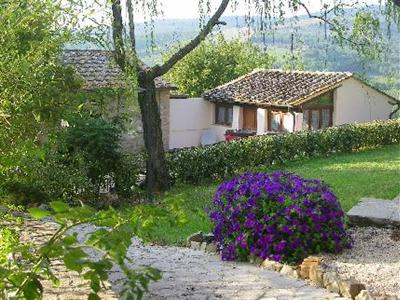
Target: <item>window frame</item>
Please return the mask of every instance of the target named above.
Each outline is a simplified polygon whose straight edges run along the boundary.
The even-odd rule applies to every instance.
[[[304,108],[302,112],[303,114],[303,120],[302,124],[304,125],[304,116],[306,111],[307,111],[308,117],[307,128],[302,128],[308,130],[313,130],[312,127],[312,111],[318,111],[319,118],[318,127],[316,130],[323,129],[322,125],[323,119],[323,115],[322,111],[325,110],[329,110],[329,123],[327,128],[332,126],[333,124],[333,106],[321,106],[313,108],[311,107]]]
[[[267,111],[268,117],[268,131],[273,132],[285,132],[284,123],[284,119],[287,113],[287,112],[280,111],[274,110],[269,110]],[[272,129],[272,121],[273,115],[279,115],[278,130],[276,130],[276,131]]]
[[[230,126],[232,125],[233,117],[233,105],[228,104],[216,103],[215,106],[215,119],[214,124],[219,125]],[[219,111],[220,109],[224,109],[225,110],[224,119],[223,121],[219,121]],[[229,116],[229,112],[230,108],[232,112],[232,117],[230,118]],[[231,119],[230,123],[229,120],[230,119]]]

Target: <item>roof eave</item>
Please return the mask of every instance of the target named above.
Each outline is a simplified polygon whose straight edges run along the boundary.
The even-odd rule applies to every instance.
[[[221,100],[206,98],[204,97],[202,98],[213,103],[229,104],[233,105],[242,106],[255,106],[261,108],[266,108],[264,109],[273,108],[278,109],[287,108],[285,109],[293,108],[293,106],[289,104],[290,105],[284,104],[280,105],[276,104],[271,104],[256,102],[247,101],[239,100]]]

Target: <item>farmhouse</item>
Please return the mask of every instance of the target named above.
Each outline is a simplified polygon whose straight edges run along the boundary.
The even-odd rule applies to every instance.
[[[200,144],[203,135],[208,134],[210,140],[220,141],[226,138],[226,132],[231,137],[235,136],[273,134],[303,130],[315,130],[350,123],[359,123],[389,119],[394,104],[396,99],[374,88],[350,73],[338,72],[315,72],[268,70],[254,70],[253,72],[204,93],[203,98],[195,99],[189,104],[171,102],[172,113],[181,106],[185,106],[184,120],[177,120],[177,115],[172,116],[171,121],[170,148]]]
[[[298,71],[288,72],[277,70],[256,70],[234,81],[204,93],[204,99],[215,102],[216,124],[230,125],[236,129],[242,128],[256,131],[259,135],[268,132],[289,132],[304,129],[315,130],[346,123],[365,122],[389,118],[394,102],[391,97],[369,86],[349,73],[327,72],[302,72]]]
[[[229,137],[283,133],[304,130],[315,130],[350,123],[358,123],[388,119],[396,99],[372,87],[350,73],[332,72],[313,72],[270,70],[256,70],[233,81],[205,92],[202,98],[186,98],[171,96],[171,90],[177,89],[174,85],[161,78],[156,79],[157,96],[161,117],[164,146],[166,150],[170,149],[195,146],[222,141]],[[102,50],[68,50],[63,52],[62,61],[67,65],[72,66],[83,81],[83,87],[87,93],[89,100],[91,92],[97,95],[107,95],[107,91],[114,91],[104,105],[108,115],[114,116],[125,114],[130,117],[126,132],[121,141],[127,151],[134,151],[144,146],[139,111],[127,106],[122,90],[126,87],[121,71],[113,61],[111,52]]]
[[[100,50],[75,50],[64,50],[61,59],[64,64],[73,68],[82,81],[83,88],[86,92],[88,101],[94,100],[96,108],[104,115],[109,118],[123,115],[127,119],[126,124],[127,130],[122,137],[122,144],[126,151],[135,151],[144,147],[143,134],[139,109],[131,99],[125,99],[125,95],[124,91],[126,84],[124,80],[120,69],[113,60],[112,51]],[[168,149],[169,141],[169,103],[170,91],[176,89],[175,85],[168,82],[161,78],[155,78],[156,96],[159,106],[162,123],[163,141],[166,149]]]

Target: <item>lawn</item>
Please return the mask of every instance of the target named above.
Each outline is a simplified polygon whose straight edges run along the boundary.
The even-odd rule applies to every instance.
[[[376,149],[347,154],[341,154],[332,157],[299,161],[271,167],[262,166],[253,171],[271,172],[277,170],[282,170],[296,173],[310,179],[321,179],[330,185],[337,196],[343,208],[347,211],[363,197],[373,197],[387,199],[392,199],[400,193],[400,145],[392,145]],[[191,185],[175,185],[169,194],[181,194],[186,200],[184,209],[188,216],[188,221],[183,227],[178,227],[167,224],[158,224],[154,238],[157,243],[182,245],[188,235],[200,230],[208,233],[212,227],[203,210],[210,204],[218,183],[211,183],[197,186]]]

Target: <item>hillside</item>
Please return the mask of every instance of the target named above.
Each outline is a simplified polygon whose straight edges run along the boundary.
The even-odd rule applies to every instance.
[[[325,27],[319,21],[302,16],[297,19],[287,19],[284,24],[276,28],[272,31],[268,31],[264,37],[249,30],[243,16],[222,18],[228,24],[215,30],[221,32],[228,38],[239,37],[250,41],[261,46],[270,53],[274,53],[277,57],[277,61],[273,67],[282,69],[284,62],[284,57],[290,57],[292,34],[294,34],[293,51],[301,58],[304,70],[323,71],[344,71],[356,73],[379,88],[399,98],[400,84],[400,33],[396,29],[392,30],[390,39],[388,39],[386,47],[388,51],[380,61],[365,61],[354,51],[347,47],[343,48],[334,43],[329,35],[325,39]],[[154,25],[154,39],[149,38],[151,30],[142,23],[137,23],[137,50],[139,55],[147,64],[151,65],[161,60],[161,53],[173,46],[188,40],[197,34],[199,27],[199,19],[168,19],[166,20],[157,20]],[[97,46],[85,44],[78,44],[69,47],[92,48]],[[346,18],[351,19],[354,13],[349,10],[346,14]],[[381,24],[382,28],[387,28],[385,21],[382,17]]]

